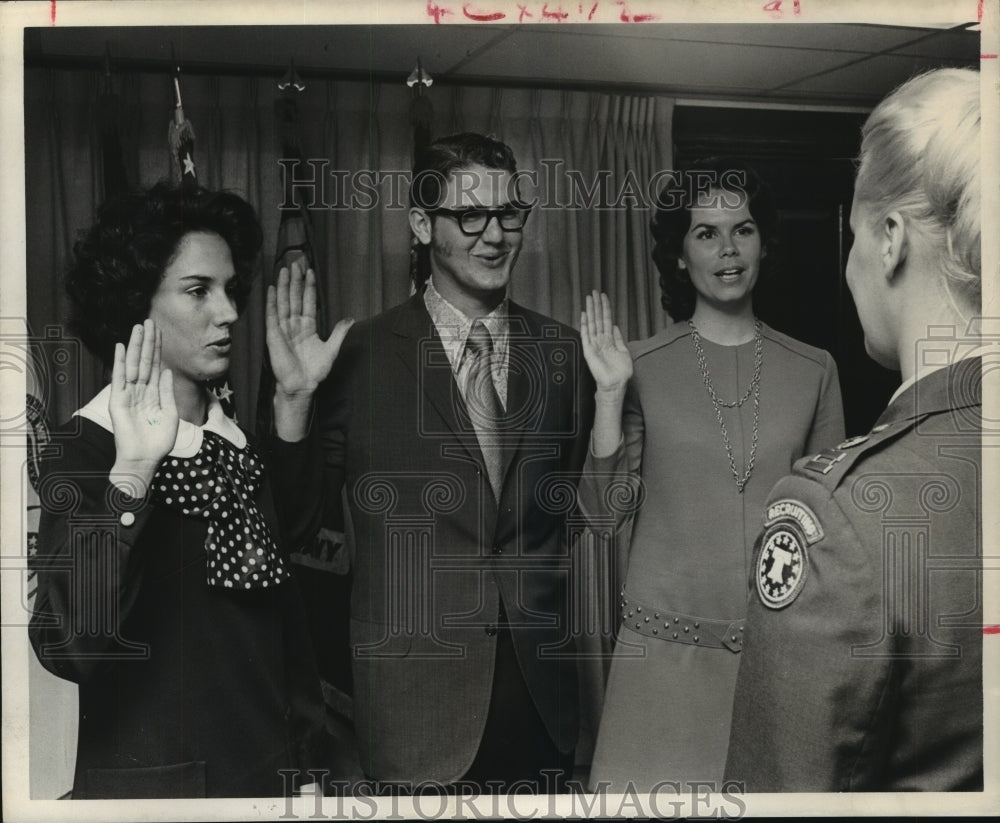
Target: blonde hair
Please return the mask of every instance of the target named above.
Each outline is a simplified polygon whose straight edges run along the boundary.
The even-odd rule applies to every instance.
[[[978,72],[967,69],[940,69],[914,77],[893,91],[874,110],[864,125],[855,192],[857,200],[869,206],[875,218],[881,220],[891,210],[898,210],[915,225],[938,253],[946,288],[959,305],[981,306],[980,89]]]

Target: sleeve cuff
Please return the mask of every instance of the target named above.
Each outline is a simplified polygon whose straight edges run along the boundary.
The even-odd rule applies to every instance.
[[[624,434],[621,435],[615,451],[608,455],[599,458],[594,452],[593,433],[589,439],[588,454],[588,463],[592,469],[611,471],[620,461],[624,451]]]

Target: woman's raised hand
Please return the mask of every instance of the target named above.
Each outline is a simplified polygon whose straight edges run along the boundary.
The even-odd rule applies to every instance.
[[[289,267],[280,269],[276,286],[268,286],[266,306],[266,339],[272,369],[275,377],[277,394],[290,398],[310,399],[317,386],[329,373],[353,319],[344,319],[338,322],[325,342],[318,336],[316,322],[317,297],[315,275],[311,268],[304,271],[296,261]]]
[[[173,447],[176,439],[179,419],[174,397],[172,374],[169,369],[161,369],[162,336],[151,319],[146,319],[144,324],[134,326],[128,345],[116,344],[113,365],[109,407],[116,448],[116,461],[111,473],[113,482],[135,496],[142,496],[161,461]]]
[[[632,358],[618,327],[613,324],[611,308],[607,295],[595,291],[585,299],[585,311],[581,313],[581,334],[584,357],[596,383],[598,392],[623,396],[625,388],[633,372]]]

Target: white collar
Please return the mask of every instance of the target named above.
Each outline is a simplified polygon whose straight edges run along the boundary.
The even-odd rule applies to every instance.
[[[424,303],[441,340],[453,370],[457,374],[462,362],[468,336],[473,324],[473,320],[442,296],[435,286],[432,275],[428,280],[424,294]],[[509,337],[508,299],[506,297],[492,312],[478,318],[486,328],[493,342],[494,353],[499,363],[505,363]]]
[[[210,431],[222,437],[239,449],[243,449],[248,444],[245,434],[233,420],[226,416],[218,399],[209,392],[209,403],[206,423],[202,427],[180,419],[174,446],[168,456],[185,458],[194,456],[201,447],[204,431]],[[95,423],[108,431],[114,433],[109,408],[112,386],[108,385],[83,407],[74,413]]]

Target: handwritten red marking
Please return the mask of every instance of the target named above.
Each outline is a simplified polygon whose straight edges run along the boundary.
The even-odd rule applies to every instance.
[[[588,16],[588,21],[592,20],[592,19],[598,8],[599,3],[595,2],[592,7]]]
[[[1000,625],[984,625],[983,628],[983,635],[1000,635]]]
[[[547,2],[542,6],[541,16],[544,18],[550,18],[555,19],[560,22],[568,17],[568,13],[562,11],[561,6],[556,9],[556,11],[549,11]]]
[[[622,7],[620,15],[620,21],[627,23],[642,23],[660,19],[660,15],[648,13],[638,14],[630,14],[626,0],[616,0],[616,4]]]
[[[769,12],[781,12],[781,4],[782,0],[770,0],[763,6],[763,10]]]
[[[519,23],[522,22],[525,17],[533,17],[533,15],[527,10],[526,6],[518,4],[518,8],[520,9],[520,13],[518,21]]]
[[[440,24],[442,17],[447,14],[454,14],[450,9],[440,7],[432,0],[428,0],[426,11],[428,15],[434,18],[435,24]]]
[[[463,7],[463,14],[469,19],[478,22],[490,22],[504,19],[505,13],[501,11],[493,12],[488,12],[470,11],[470,4],[466,3]]]
[[[794,0],[794,14],[797,15],[801,14],[801,4],[800,0]]]
[[[995,54],[981,54],[979,59],[997,59],[999,55]]]
[[[980,23],[982,22],[984,6],[984,0],[978,0],[977,7],[977,18]]]
[[[50,5],[50,17],[51,25],[55,26],[56,20],[57,4],[57,0],[51,0]]]

